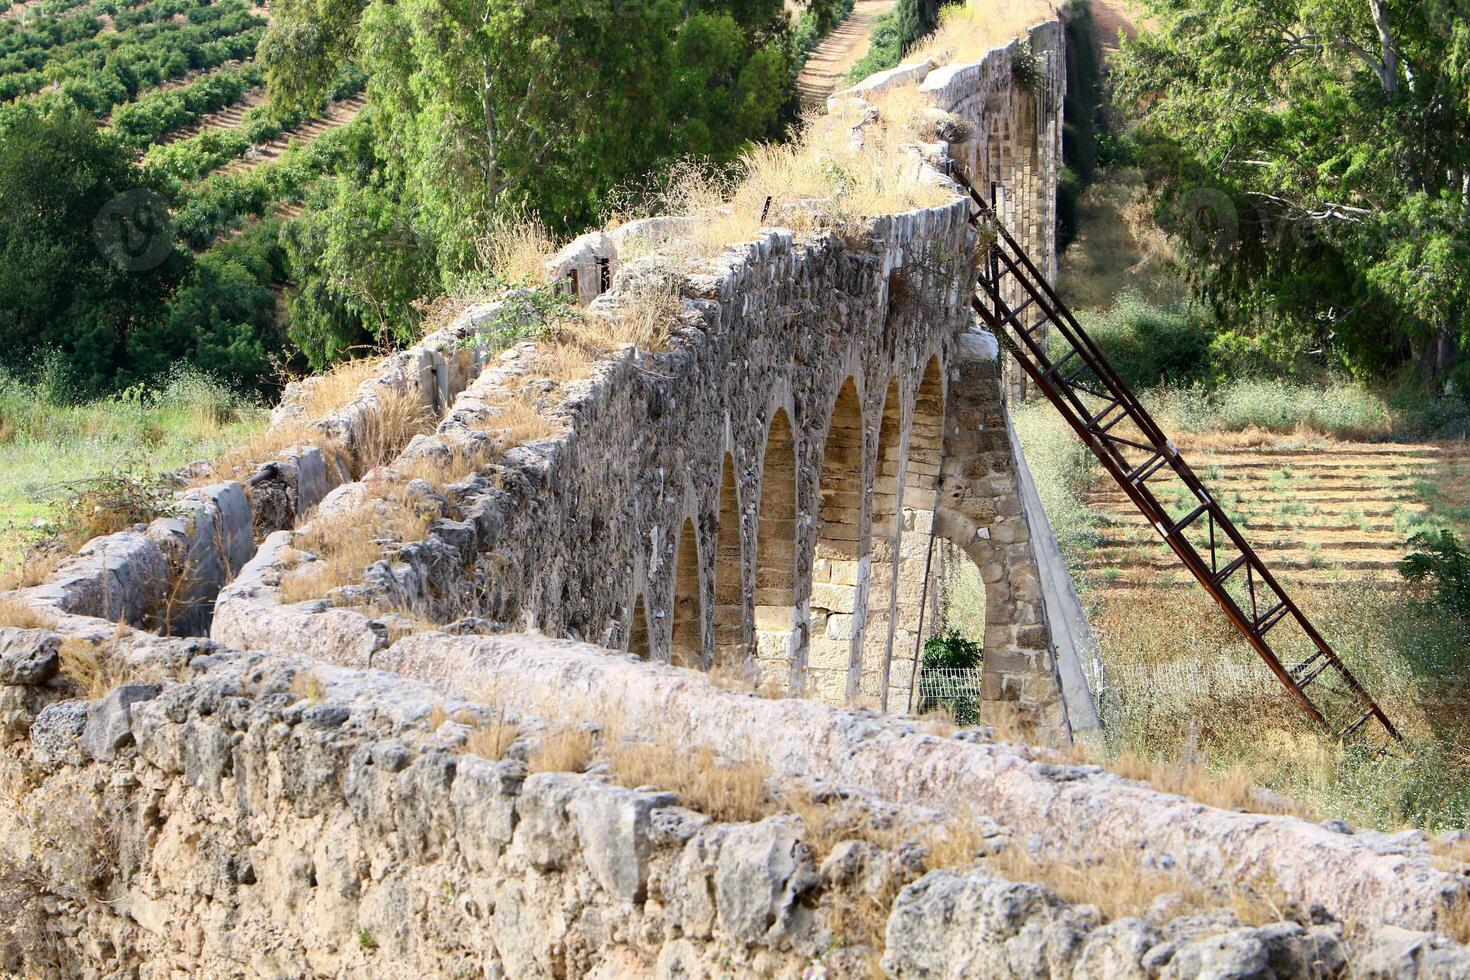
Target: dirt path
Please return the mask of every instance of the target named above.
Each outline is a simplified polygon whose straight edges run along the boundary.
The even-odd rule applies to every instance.
[[[825,105],[826,99],[842,85],[848,71],[868,52],[869,38],[877,18],[894,7],[897,0],[857,0],[852,13],[825,38],[810,57],[797,79],[797,86],[804,103],[811,105]]]
[[[245,113],[256,106],[264,104],[266,100],[266,92],[264,85],[247,91],[241,99],[230,105],[202,117],[191,125],[168,132],[155,141],[155,145],[166,145],[195,136],[207,129],[234,129],[242,124]]]

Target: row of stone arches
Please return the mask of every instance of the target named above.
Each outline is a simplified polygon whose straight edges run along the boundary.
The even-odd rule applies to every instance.
[[[905,410],[901,383],[892,378],[870,424],[855,378],[849,376],[839,388],[821,437],[814,515],[804,515],[799,507],[801,445],[787,408],[776,408],[769,417],[752,508],[743,509],[733,455],[724,453],[713,525],[701,529],[693,517],[684,520],[673,550],[672,603],[648,603],[639,589],[632,598],[626,633],[629,651],[649,658],[659,628],[667,628],[669,660],[679,665],[743,670],[791,692],[835,702],[885,707],[906,694],[915,661],[926,559],[930,546],[942,454],[945,389],[940,360],[932,357]],[[668,626],[651,609],[670,609]],[[713,561],[701,560],[706,548],[713,548]]]

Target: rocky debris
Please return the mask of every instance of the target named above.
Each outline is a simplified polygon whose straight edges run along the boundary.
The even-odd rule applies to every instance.
[[[103,761],[110,761],[116,758],[117,751],[133,742],[132,717],[135,705],[156,698],[160,692],[159,686],[143,684],[128,684],[116,688],[99,700],[89,705],[85,726],[81,736],[81,747],[92,758]]]
[[[55,677],[60,671],[59,650],[62,638],[57,634],[46,630],[8,628],[0,628],[0,685],[22,685],[33,686],[43,684]]]
[[[39,765],[47,767],[61,765],[81,765],[85,757],[80,744],[80,739],[88,718],[88,702],[76,698],[52,703],[41,709],[29,730],[33,760]]]

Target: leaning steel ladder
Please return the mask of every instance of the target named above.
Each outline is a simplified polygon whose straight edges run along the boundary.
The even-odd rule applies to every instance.
[[[1375,719],[1394,740],[1400,733],[1287,593],[1040,272],[1000,222],[994,204],[983,199],[953,162],[948,172],[977,208],[969,221],[995,235],[983,255],[973,307],[1016,358],[1023,370],[1065,419],[1300,706],[1317,723],[1344,740]],[[1316,651],[1294,665],[1284,666],[1268,642],[1266,635],[1288,618],[1298,625]],[[1187,490],[1180,511],[1172,513],[1148,482],[1160,475],[1177,479]],[[1320,705],[1307,695],[1308,688],[1338,697]],[[1063,353],[1047,341],[1049,326],[1068,349]],[[1342,700],[1356,708],[1339,720],[1340,709]],[[1008,277],[1014,285],[1008,301],[1002,288]],[[1203,553],[1189,535],[1202,532]]]

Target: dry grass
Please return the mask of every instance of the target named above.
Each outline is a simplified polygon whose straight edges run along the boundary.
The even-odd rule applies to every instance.
[[[565,319],[556,335],[562,345],[579,349],[585,357],[613,352],[630,344],[644,350],[662,351],[667,349],[669,339],[683,310],[677,282],[672,276],[656,276],[642,280],[625,288],[619,295],[620,305],[616,316],[590,315]],[[559,356],[576,365],[576,359],[573,353],[563,350]]]
[[[1124,752],[1102,763],[1107,769],[1123,777],[1143,782],[1158,790],[1183,796],[1222,809],[1317,819],[1307,808],[1287,798],[1261,792],[1256,777],[1244,767],[1235,766],[1219,771],[1212,771],[1196,764],[1163,761],[1145,757],[1132,752]]]
[[[0,597],[0,626],[12,627],[24,629],[47,629],[56,626],[55,617],[36,611],[28,604],[16,598]]]
[[[535,405],[535,392],[522,388],[494,406],[495,414],[481,422],[478,427],[483,431],[494,432],[497,447],[504,450],[542,439],[551,438],[561,433],[561,428],[543,416]]]
[[[30,587],[44,583],[50,576],[69,556],[64,550],[57,548],[31,548],[22,555],[18,563],[0,572],[0,593]]]
[[[63,640],[59,649],[62,675],[75,683],[83,696],[90,700],[96,700],[104,696],[116,687],[128,682],[132,679],[117,658],[110,655],[105,646],[77,637],[68,637]]]
[[[333,414],[352,401],[363,384],[377,374],[385,359],[382,355],[343,361],[312,379],[300,403],[300,420],[267,428],[250,440],[223,453],[213,461],[209,475],[196,482],[211,482],[222,479],[244,480],[262,463],[278,457],[284,450],[301,446],[317,446],[323,453],[332,455],[342,462],[347,462],[345,450],[339,441],[330,438],[311,424]]]
[[[584,729],[563,729],[556,732],[543,734],[538,744],[529,757],[529,768],[531,772],[584,772],[591,761],[594,740],[592,733]]]
[[[324,597],[334,588],[359,582],[363,571],[381,557],[387,546],[424,540],[437,514],[410,495],[403,483],[382,484],[374,481],[369,486],[370,498],[358,507],[315,519],[297,534],[294,544],[297,551],[316,555],[315,561],[301,561],[288,569],[281,582],[282,602],[291,603]]]
[[[1470,900],[1461,899],[1442,911],[1437,918],[1437,929],[1448,936],[1455,942],[1470,946]]]
[[[990,51],[1026,34],[1031,28],[1055,16],[1053,5],[1039,0],[970,0],[963,5],[945,7],[941,9],[939,26],[927,40],[905,55],[904,62],[909,63],[931,60],[941,64],[976,62]]]
[[[375,468],[392,462],[413,437],[432,430],[435,421],[431,412],[416,393],[385,388],[380,388],[376,411],[368,413],[365,425],[356,445],[355,462],[358,476]]]
[[[381,355],[353,359],[339,363],[313,378],[308,391],[301,402],[302,415],[309,420],[319,420],[332,414],[344,407],[355,398],[361,386],[378,373],[386,357]]]
[[[547,280],[547,265],[559,249],[536,216],[525,214],[493,216],[485,233],[475,244],[481,267],[489,272],[500,285],[520,286],[545,284]]]
[[[764,787],[769,773],[764,765],[751,761],[728,761],[719,759],[712,750],[704,747],[691,748],[663,739],[653,742],[616,742],[610,749],[608,755],[614,777],[621,784],[632,787],[653,786],[677,793],[683,805],[721,821],[737,822],[758,821],[771,812],[771,801]]]
[[[1219,895],[1176,876],[1140,866],[1137,854],[1116,852],[1086,861],[1033,856],[1023,847],[1011,846],[986,859],[985,864],[989,871],[1006,880],[1042,884],[1070,903],[1096,906],[1105,921],[1139,915],[1164,894],[1177,896],[1178,902],[1171,910],[1173,916],[1211,910],[1230,905],[1244,925],[1260,925],[1282,919],[1279,903],[1273,899],[1274,889],[1251,886],[1232,887],[1227,895]]]
[[[504,758],[507,750],[519,735],[519,727],[497,719],[477,728],[472,729],[466,738],[465,746],[466,750],[487,759],[496,760]]]
[[[896,93],[883,99],[891,109],[866,122],[867,105],[846,99],[831,112],[806,116],[799,136],[784,144],[759,144],[746,151],[739,160],[734,180],[724,180],[693,163],[673,168],[650,211],[688,218],[687,225],[671,237],[628,242],[628,255],[653,252],[684,260],[713,258],[733,244],[755,240],[763,227],[781,225],[800,234],[827,227],[853,231],[865,217],[940,205],[953,198],[949,191],[929,179],[920,158],[907,146],[914,141],[918,93]],[[860,138],[855,138],[855,127],[861,125]]]
[[[1439,869],[1450,873],[1463,874],[1470,870],[1470,839],[1461,839],[1449,844],[1436,839],[1431,839],[1430,851],[1433,862]]]
[[[291,694],[311,705],[317,704],[324,693],[322,683],[311,670],[303,670],[296,673],[293,677],[289,690]]]

